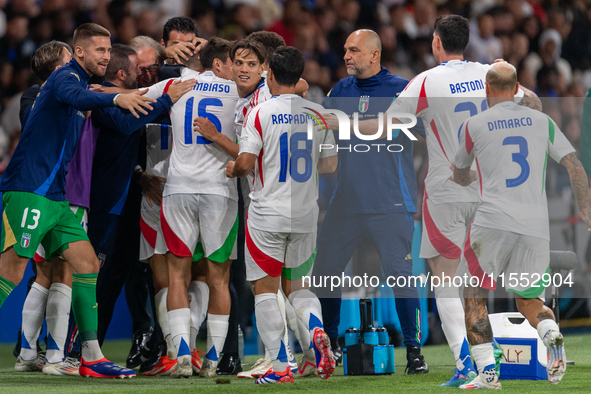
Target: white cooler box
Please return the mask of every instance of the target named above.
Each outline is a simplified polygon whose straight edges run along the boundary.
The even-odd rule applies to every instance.
[[[547,380],[547,374],[546,370],[547,360],[547,351],[545,345],[539,337],[537,330],[533,328],[521,313],[515,312],[510,313],[504,313],[490,314],[489,318],[492,328],[494,338],[500,345],[503,350],[503,358],[500,369],[500,379],[506,379],[541,380]]]

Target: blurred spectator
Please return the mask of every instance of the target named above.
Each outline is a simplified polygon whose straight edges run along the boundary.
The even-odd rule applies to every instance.
[[[562,39],[559,32],[554,29],[545,29],[541,35],[539,41],[539,53],[531,52],[525,60],[525,66],[530,69],[531,72],[535,74],[544,66],[555,66],[566,88],[572,81],[572,70],[569,63],[564,59],[560,57],[562,44]]]
[[[470,40],[465,52],[465,55],[467,59],[485,64],[492,64],[495,59],[503,58],[503,50],[501,40],[494,35],[494,18],[491,14],[485,13],[478,16],[477,23],[471,23]]]
[[[286,0],[284,6],[283,18],[269,26],[266,30],[275,32],[283,37],[287,46],[293,46],[295,41],[296,29],[298,24],[302,22],[304,12],[302,4],[299,0]]]

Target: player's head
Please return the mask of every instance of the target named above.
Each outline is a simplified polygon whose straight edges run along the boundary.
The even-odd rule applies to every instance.
[[[193,19],[186,17],[173,17],[166,22],[163,29],[163,35],[161,43],[164,47],[174,45],[180,42],[185,42],[193,40],[199,33],[199,29]]]
[[[365,79],[371,77],[380,71],[380,63],[382,47],[381,41],[378,35],[373,30],[362,29],[354,32],[349,35],[344,46],[345,54],[344,58],[348,74],[356,77],[360,79]]]
[[[104,76],[110,57],[111,44],[110,39],[110,32],[100,25],[93,23],[85,23],[77,28],[74,32],[73,40],[74,50],[74,56],[79,63],[85,70],[90,75]]]
[[[69,62],[72,57],[72,50],[70,46],[63,42],[54,40],[39,47],[34,53],[31,58],[31,66],[34,73],[37,77],[43,81],[47,80],[53,71]]]
[[[266,60],[264,64],[265,69],[268,69],[268,61],[275,50],[280,47],[286,45],[284,39],[278,34],[274,32],[264,31],[258,31],[250,34],[247,38],[253,40],[257,41],[263,45],[266,53],[265,58]]]
[[[147,36],[138,36],[131,40],[128,45],[136,51],[139,69],[138,82],[138,87],[148,87],[158,82],[158,71],[160,67],[161,61],[165,56],[164,51],[161,45],[151,38]]]
[[[272,94],[276,94],[275,92],[278,85],[282,87],[293,87],[295,93],[295,86],[300,79],[304,69],[305,62],[302,53],[297,49],[293,47],[281,47],[275,51],[269,60],[268,84]]]
[[[104,79],[105,81],[126,89],[136,89],[139,83],[137,82],[139,70],[136,51],[128,46],[120,44],[114,44],[111,53],[111,60],[107,68]]]
[[[517,73],[515,67],[509,63],[505,62],[496,62],[489,69],[486,76],[486,92],[488,99],[502,97],[512,99],[519,89],[519,85],[517,81]]]
[[[242,39],[234,43],[230,51],[230,57],[232,64],[233,78],[236,83],[239,90],[248,93],[254,90],[261,80],[261,75],[263,71],[263,64],[265,61],[265,49],[263,45],[257,41]]]
[[[437,63],[442,63],[441,58],[446,55],[462,55],[469,41],[470,30],[469,21],[464,17],[457,15],[442,15],[435,21],[432,45],[433,55]]]
[[[212,70],[216,76],[229,80],[233,79],[232,64],[229,54],[232,44],[230,41],[217,37],[213,37],[199,52],[198,57],[202,66],[205,71]]]

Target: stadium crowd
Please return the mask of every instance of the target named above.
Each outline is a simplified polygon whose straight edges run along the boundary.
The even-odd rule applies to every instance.
[[[182,97],[197,81],[212,81],[221,87],[223,81],[232,79],[237,83],[223,92],[231,94],[226,98],[216,94],[215,100],[231,103],[231,116],[223,118],[224,113],[213,117],[203,116],[212,122],[197,121],[192,125],[201,132],[201,144],[215,143],[221,150],[234,159],[225,171],[230,181],[223,185],[229,190],[226,200],[236,200],[236,207],[220,209],[224,213],[213,219],[227,234],[229,239],[245,229],[235,214],[249,204],[235,195],[241,184],[233,181],[234,177],[244,177],[254,169],[256,157],[260,153],[256,169],[261,172],[255,182],[262,182],[262,147],[246,140],[253,137],[250,132],[258,131],[262,141],[265,128],[261,129],[259,116],[264,117],[263,110],[258,111],[254,122],[247,107],[258,108],[263,99],[259,97],[260,84],[269,84],[268,91],[280,92],[281,95],[305,93],[312,102],[330,104],[325,97],[330,91],[335,99],[333,108],[339,108],[338,97],[352,87],[343,87],[342,81],[351,75],[361,80],[375,77],[383,83],[391,84],[393,90],[386,93],[403,93],[404,86],[417,75],[440,64],[444,65],[464,58],[451,56],[459,54],[457,49],[445,52],[448,38],[440,38],[438,46],[434,31],[441,16],[453,14],[468,17],[470,22],[469,44],[464,51],[465,59],[490,65],[497,59],[504,59],[515,67],[505,69],[500,66],[495,68],[501,85],[514,76],[521,84],[520,97],[534,109],[538,98],[549,98],[545,112],[553,116],[559,134],[561,128],[570,141],[577,149],[580,137],[580,124],[576,124],[583,106],[571,108],[564,101],[552,100],[561,97],[583,98],[591,84],[591,10],[591,6],[581,1],[565,7],[556,4],[521,0],[491,1],[451,1],[439,4],[423,0],[405,3],[393,1],[352,0],[314,1],[287,0],[281,4],[271,0],[259,0],[215,2],[199,1],[156,1],[152,2],[130,1],[101,1],[86,3],[50,1],[39,4],[26,0],[14,0],[4,4],[0,16],[0,127],[0,148],[4,151],[1,171],[9,169],[6,184],[13,181],[8,165],[20,138],[21,125],[28,121],[28,112],[21,114],[23,99],[36,97],[28,89],[32,84],[44,82],[50,75],[41,76],[31,71],[32,55],[48,41],[57,40],[65,42],[75,49],[74,53],[65,46],[61,49],[78,59],[83,59],[77,51],[83,40],[96,37],[104,40],[110,31],[110,42],[114,45],[110,65],[102,73],[92,68],[85,68],[92,90],[106,94],[116,94],[88,104],[84,109],[92,109],[92,122],[84,122],[83,131],[95,135],[96,151],[92,170],[92,180],[95,184],[86,204],[69,203],[76,206],[91,208],[87,216],[80,216],[82,223],[89,221],[88,236],[100,261],[101,269],[98,278],[80,277],[75,268],[74,279],[70,271],[70,287],[94,281],[97,287],[98,315],[98,329],[83,331],[80,323],[82,347],[82,364],[66,360],[69,364],[55,367],[55,374],[70,374],[73,368],[90,376],[113,373],[119,376],[128,376],[132,373],[111,364],[98,368],[95,363],[110,363],[101,356],[100,348],[110,321],[114,303],[124,283],[126,288],[127,301],[134,318],[134,342],[127,367],[141,367],[140,372],[154,375],[166,373],[178,376],[189,376],[196,372],[207,378],[220,373],[239,373],[240,359],[236,359],[237,317],[231,317],[242,301],[241,296],[247,293],[244,288],[244,277],[254,283],[254,301],[257,319],[268,324],[268,331],[260,330],[268,353],[256,373],[249,374],[259,378],[256,383],[270,383],[288,381],[294,378],[291,371],[298,368],[301,375],[316,374],[324,378],[330,377],[339,358],[339,348],[328,322],[325,334],[321,316],[338,326],[339,316],[330,316],[331,305],[340,310],[340,302],[337,306],[323,298],[319,301],[308,289],[296,288],[291,271],[296,272],[298,267],[290,267],[286,256],[287,283],[278,294],[279,284],[268,282],[269,271],[249,269],[248,258],[260,259],[262,255],[256,255],[250,250],[246,257],[240,256],[223,242],[218,246],[219,235],[199,239],[203,244],[200,253],[195,234],[185,235],[182,228],[170,228],[165,218],[187,214],[178,207],[194,203],[172,199],[180,193],[203,194],[201,188],[188,191],[168,180],[165,187],[162,178],[167,176],[154,166],[150,167],[151,126],[155,133],[161,133],[161,124],[169,124],[171,120],[164,121],[158,116],[169,111],[175,128],[175,109],[187,104]],[[404,163],[395,164],[400,171],[396,180],[401,186],[401,196],[395,196],[405,201],[404,213],[390,221],[413,223],[412,214],[421,215],[423,180],[427,172],[426,147],[424,141],[416,145],[414,162],[411,143]],[[414,322],[403,327],[408,360],[407,373],[427,373],[428,367],[420,352],[420,329]],[[223,135],[219,118],[226,122],[233,117],[237,97],[250,99],[247,87],[256,87],[256,96],[250,101],[246,100],[242,122],[238,126],[244,129],[239,151],[232,135]],[[455,351],[450,341],[459,371],[448,383],[453,385],[468,384],[476,375],[467,350],[468,343],[464,333]],[[358,47],[379,49],[378,61],[373,63],[374,74],[366,76],[346,60]],[[236,69],[232,75],[229,64],[235,66],[249,63],[258,64],[268,72],[258,85],[241,86]],[[23,331],[16,370],[44,369],[55,361],[48,361],[44,366],[36,362],[30,363],[32,344]],[[418,293],[406,293],[397,309],[399,314],[409,314],[405,321],[420,320],[418,309]],[[278,332],[286,333],[286,324],[295,331],[304,352],[304,358],[296,364],[290,350],[285,348],[286,341]],[[476,344],[468,326],[468,338],[472,346],[488,346],[486,350],[474,355],[481,376],[487,376],[491,363],[482,371],[484,361],[490,362],[488,338],[480,338]],[[329,173],[335,171],[337,150],[312,158],[314,169]],[[562,337],[549,321],[555,319],[549,312],[541,312],[537,317],[548,334],[552,331],[551,345],[560,349]],[[195,348],[195,336],[207,315],[208,340],[204,363]],[[428,258],[434,273],[436,264],[458,264],[460,260],[458,256],[443,259],[443,254],[434,243],[432,254]],[[160,318],[163,312],[158,310],[164,297],[168,301],[167,327],[152,327],[149,315]],[[557,161],[565,167],[572,180],[575,175],[561,159],[572,154],[568,140],[561,141],[559,152],[555,154]],[[298,241],[298,253],[307,253],[311,262],[316,258],[315,242],[306,239]],[[157,212],[155,218],[162,218],[162,229],[157,232],[147,216],[153,205],[162,205],[162,213]],[[394,265],[383,263],[384,271],[393,270],[393,274],[410,275],[398,270],[410,254],[408,249]],[[250,238],[265,243],[265,230],[246,227],[247,246]],[[467,35],[468,27],[455,20],[448,25],[442,21],[439,32],[435,30],[436,36],[444,37],[457,22]],[[122,241],[122,234],[139,236],[140,227],[145,240],[144,244],[134,246]],[[387,250],[384,240],[377,235],[366,235],[378,250]],[[129,253],[141,248],[141,260],[150,260],[151,271],[143,264],[138,263]],[[139,120],[134,119],[135,111],[143,113],[148,101],[154,106],[153,112]],[[138,72],[126,75],[127,58],[135,58]],[[191,259],[200,260],[194,256],[207,257],[207,268],[191,266]],[[397,241],[409,248],[408,236],[412,237],[412,230],[404,230]],[[138,88],[149,88],[148,93],[140,99],[126,91]],[[422,120],[414,131],[421,135],[429,116],[424,113],[419,116]],[[245,268],[235,264],[231,268],[229,261],[237,259],[247,260],[246,273],[237,271]],[[458,307],[461,315],[462,307],[442,302],[446,296],[436,294],[437,300],[451,309]],[[552,374],[556,382],[560,381],[565,370],[563,365]],[[161,137],[156,143],[172,147],[172,140]],[[263,227],[257,220],[251,205],[249,221]],[[156,267],[164,261],[166,251],[167,270],[163,273]],[[135,131],[146,125],[145,142]],[[176,115],[187,131],[187,121],[184,113]],[[319,249],[318,259],[328,258],[333,254]],[[281,41],[278,45],[275,36],[257,32],[263,29],[277,34]],[[386,80],[386,72],[399,76],[400,80]],[[183,83],[167,81],[167,77],[183,77]],[[219,133],[207,134],[217,120]],[[128,108],[132,112],[124,115],[114,106]],[[473,384],[486,386],[498,384],[498,380]],[[59,251],[53,248],[46,250],[48,259]],[[418,115],[423,109],[420,102],[412,108]],[[511,100],[514,94],[510,88],[502,90]],[[88,23],[99,24],[107,29],[90,28]],[[105,103],[112,98],[113,108],[102,108]],[[75,60],[65,66],[78,71]],[[415,98],[420,88],[417,82],[407,85],[415,87]],[[291,71],[286,64],[301,68],[301,72]],[[144,253],[145,242],[151,245],[151,253]],[[67,280],[67,273],[56,282],[54,274],[52,287],[61,280]],[[109,198],[102,192],[108,188],[112,189]],[[123,259],[128,259],[123,270],[119,264]],[[81,26],[87,28],[78,32],[78,39],[74,31]],[[251,74],[246,71],[241,76],[248,80]],[[102,130],[98,137],[94,134],[93,128]],[[371,92],[372,98],[381,94],[376,90]],[[181,162],[186,166],[189,159],[186,155]],[[166,243],[159,245],[161,232]],[[298,48],[275,49],[284,45]],[[56,347],[64,354],[64,344]],[[188,301],[184,299],[183,292],[190,294]],[[145,311],[146,304],[152,306],[152,311]],[[528,308],[545,308],[539,305],[532,306],[528,304]],[[458,178],[461,173],[455,173],[457,183],[462,183]],[[146,153],[143,146],[147,146],[147,159],[141,155]],[[395,97],[389,97],[386,109]],[[264,167],[266,171],[277,171],[271,167]],[[577,203],[585,200],[577,194]],[[216,199],[207,204],[221,204]],[[204,163],[194,161],[195,168]],[[43,193],[59,193],[49,189]],[[222,352],[226,360],[218,360]],[[113,163],[118,165],[112,175]],[[344,160],[339,151],[339,163]],[[562,353],[556,360],[565,359]],[[179,18],[179,13],[190,18]],[[204,303],[195,308],[193,303]],[[572,165],[577,168],[575,156]],[[414,174],[415,169],[419,175],[417,180]],[[75,347],[68,342],[66,348]],[[201,48],[200,59],[196,55]],[[170,285],[170,291],[162,293]],[[342,188],[346,181],[340,180]],[[155,301],[147,304],[148,298]],[[86,327],[93,326],[85,321]],[[369,163],[358,162],[362,166]],[[455,244],[463,243],[463,238]],[[53,346],[51,336],[49,346]],[[326,140],[314,143],[331,142]],[[424,78],[422,95],[425,88]],[[45,255],[38,262],[43,262]],[[202,309],[209,303],[209,308]]]

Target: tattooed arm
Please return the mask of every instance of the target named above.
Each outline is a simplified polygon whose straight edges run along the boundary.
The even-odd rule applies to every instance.
[[[463,186],[467,186],[478,179],[475,171],[471,170],[470,167],[466,168],[459,168],[452,164],[453,176],[449,179]]]
[[[562,158],[560,162],[568,171],[572,189],[575,195],[578,207],[583,221],[591,228],[591,210],[589,206],[589,185],[587,176],[582,164],[573,152],[572,152]]]
[[[540,111],[542,111],[542,105],[541,101],[537,95],[532,91],[520,85],[520,87],[524,92],[524,96],[520,102],[519,101],[519,105],[527,106],[527,107]]]

